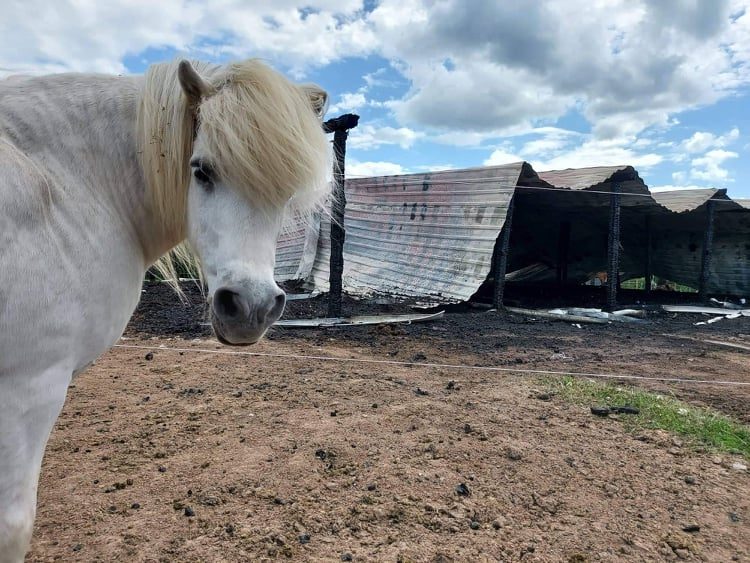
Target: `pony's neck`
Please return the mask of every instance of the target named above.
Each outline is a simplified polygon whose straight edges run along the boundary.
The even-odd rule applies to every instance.
[[[53,201],[62,208],[76,206],[82,216],[89,212],[117,219],[101,226],[113,230],[123,230],[141,247],[145,265],[150,264],[180,241],[177,233],[168,233],[162,228],[160,219],[152,208],[139,153],[136,124],[138,108],[143,88],[143,78],[94,75],[65,74],[43,77],[13,80],[0,84],[0,134],[9,140],[50,176],[52,189],[64,191],[64,195],[52,193]]]

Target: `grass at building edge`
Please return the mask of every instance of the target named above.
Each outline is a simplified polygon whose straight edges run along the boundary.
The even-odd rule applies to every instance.
[[[629,387],[572,377],[566,377],[558,379],[544,379],[543,382],[550,393],[570,402],[580,405],[610,407],[630,406],[638,409],[639,413],[635,415],[619,415],[626,429],[633,432],[646,428],[665,430],[679,435],[698,445],[708,446],[722,452],[740,454],[750,461],[750,427],[712,409],[693,406],[668,396]]]

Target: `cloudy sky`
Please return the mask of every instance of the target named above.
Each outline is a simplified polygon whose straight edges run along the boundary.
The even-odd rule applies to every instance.
[[[149,64],[182,55],[221,62],[243,57],[261,57],[296,80],[316,81],[331,93],[330,117],[347,111],[361,114],[360,126],[350,135],[347,172],[355,176],[405,173],[527,160],[538,170],[599,165],[632,164],[652,188],[685,187],[722,187],[735,197],[750,196],[750,0],[474,0],[273,0],[133,0],[101,2],[97,0],[6,0],[0,22],[0,74],[81,71],[140,74]]]

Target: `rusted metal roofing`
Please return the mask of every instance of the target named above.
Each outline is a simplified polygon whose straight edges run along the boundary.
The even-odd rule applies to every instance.
[[[568,270],[570,282],[581,282],[607,266],[605,248],[610,196],[613,183],[619,183],[622,193],[633,195],[622,199],[622,279],[642,276],[645,262],[645,215],[658,215],[659,220],[652,220],[652,270],[655,275],[697,287],[706,217],[704,204],[710,200],[718,201],[710,291],[737,295],[750,293],[750,257],[747,246],[750,235],[750,200],[731,201],[724,190],[684,190],[651,194],[633,166],[620,166],[536,172],[525,162],[502,166],[374,178],[346,179],[345,242],[343,283],[345,292],[363,295],[376,293],[426,297],[445,302],[469,299],[490,273],[494,245],[505,220],[508,204],[515,191],[516,208],[510,256],[510,277],[554,279],[561,220],[572,224]],[[278,240],[276,276],[278,280],[305,279],[317,291],[327,291],[330,254],[330,218],[326,215],[309,225],[296,224]]]
[[[506,165],[431,173],[347,180],[343,285],[347,292],[355,294],[385,293],[404,296],[431,296],[446,301],[467,300],[485,280],[490,270],[495,242],[505,220],[507,209],[519,179],[523,176],[536,176],[525,162]],[[321,235],[313,274],[316,289],[327,289],[330,241]],[[325,233],[329,225],[322,221],[320,233]]]
[[[688,212],[696,209],[725,190],[709,189],[693,189],[666,191],[653,193],[652,196],[656,202],[665,207],[671,211],[678,213]]]
[[[622,193],[637,193],[648,195],[649,190],[632,166],[622,165],[620,166],[595,167],[572,169],[543,171],[538,173],[539,178],[550,185],[560,189],[583,190],[601,190],[610,191],[602,185],[616,183],[620,184]]]

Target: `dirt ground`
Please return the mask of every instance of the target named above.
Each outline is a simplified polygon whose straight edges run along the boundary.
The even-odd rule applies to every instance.
[[[701,342],[707,339],[750,345],[750,317],[696,327],[694,316],[651,313],[646,326],[573,326],[475,310],[450,314],[430,324],[306,330],[274,329],[260,345],[242,349],[221,347],[200,324],[203,308],[194,292],[192,305],[181,306],[163,285],[150,284],[121,344],[139,348],[115,348],[76,380],[49,443],[40,485],[38,514],[29,561],[429,561],[750,561],[750,473],[736,466],[749,460],[700,448],[662,431],[626,432],[620,419],[593,417],[588,409],[544,394],[545,385],[533,371],[546,370],[750,382],[750,352]],[[694,404],[709,405],[750,424],[750,387],[621,380],[672,394]],[[310,316],[324,311],[324,299],[289,303],[288,317]],[[345,312],[396,312],[405,307],[345,301]],[[391,361],[400,363],[338,362],[296,357],[304,355]],[[421,364],[505,367],[508,372],[425,366]]]

